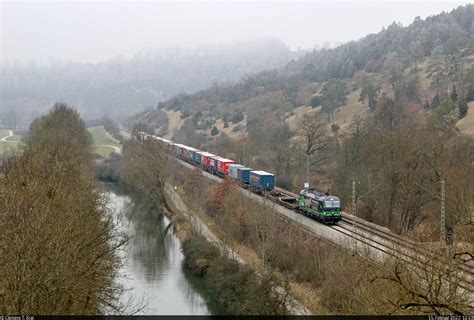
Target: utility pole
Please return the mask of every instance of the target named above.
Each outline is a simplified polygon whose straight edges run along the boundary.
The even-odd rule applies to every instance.
[[[356,196],[356,182],[353,178],[352,183],[352,213],[353,231],[354,235],[356,231],[356,220],[355,222],[356,210],[357,203]],[[356,243],[357,243],[356,239],[354,239],[354,251],[356,251]]]
[[[306,182],[304,186],[305,190],[307,187],[308,189],[310,185],[309,182],[309,154],[306,154]]]
[[[441,189],[440,202],[441,200],[440,209],[440,235],[442,247],[445,243],[445,227],[446,229],[445,222],[445,182],[444,178],[442,178],[441,183]]]

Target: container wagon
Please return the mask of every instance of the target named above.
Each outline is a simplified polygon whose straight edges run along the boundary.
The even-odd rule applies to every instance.
[[[267,191],[271,191],[274,189],[275,183],[275,178],[273,174],[263,171],[250,171],[249,184],[250,182],[250,188],[253,192],[262,193]]]
[[[223,176],[228,175],[229,171],[229,165],[234,164],[235,164],[235,161],[223,158],[218,158],[217,161],[217,174],[221,176]]]
[[[238,180],[238,169],[240,168],[244,168],[244,166],[239,164],[230,164],[229,167],[229,171],[228,175],[233,178],[237,180]]]
[[[237,168],[238,181],[239,180],[242,186],[247,187],[248,187],[249,183],[250,175],[250,171],[254,170],[252,169],[247,167]]]
[[[202,158],[204,153],[206,152],[202,151],[196,151],[194,154],[194,163],[197,165],[201,166],[202,162]]]
[[[183,145],[179,144],[176,144],[175,147],[176,151],[176,155],[179,159],[183,159],[183,149],[184,151]]]
[[[189,158],[188,158],[190,163],[195,164],[196,154],[199,150],[195,149],[196,148],[189,147]]]
[[[217,172],[217,163],[220,158],[219,156],[213,155],[215,156],[211,156],[209,160],[210,165],[209,166],[209,172],[216,174]]]
[[[204,170],[209,171],[210,173],[211,169],[211,157],[215,157],[216,156],[212,154],[207,152],[204,152],[202,155],[201,160],[201,164]]]
[[[183,146],[182,158],[186,161],[192,163],[193,163],[193,156],[195,151],[197,151],[197,150],[191,147],[185,146]]]

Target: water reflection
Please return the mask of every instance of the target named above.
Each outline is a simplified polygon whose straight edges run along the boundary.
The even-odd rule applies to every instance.
[[[116,188],[106,187],[113,210],[122,218],[122,227],[131,238],[124,251],[126,262],[121,272],[125,277],[122,282],[130,290],[125,293],[122,301],[128,304],[141,305],[146,304],[145,308],[136,314],[174,315],[205,315],[219,313],[206,294],[202,279],[191,274],[183,264],[183,258],[179,241],[170,228],[166,229],[169,224],[168,218],[155,210],[151,210],[140,204],[135,202],[129,197],[120,193]]]

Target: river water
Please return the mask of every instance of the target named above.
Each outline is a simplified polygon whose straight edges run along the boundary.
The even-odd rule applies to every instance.
[[[131,238],[122,253],[126,261],[121,271],[122,276],[121,283],[128,289],[124,294],[121,299],[124,304],[131,306],[129,311],[147,315],[203,315],[220,314],[219,310],[208,296],[204,286],[203,279],[192,274],[183,263],[183,257],[179,240],[173,231],[166,216],[154,210],[147,209],[145,205],[135,202],[127,195],[120,192],[116,187],[108,186],[106,188],[110,203],[110,207],[120,222],[121,228]]]

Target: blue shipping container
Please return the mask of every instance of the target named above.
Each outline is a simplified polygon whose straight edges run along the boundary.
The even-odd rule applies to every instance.
[[[194,161],[195,163],[200,165],[201,163],[201,157],[203,152],[199,151],[195,152],[194,153]]]
[[[189,148],[188,160],[191,162],[194,162],[196,150],[197,149]]]
[[[250,184],[251,188],[256,189],[262,191],[271,191],[274,189],[275,183],[275,178],[273,174],[263,171],[251,171],[250,174]]]
[[[251,168],[242,167],[237,169],[237,176],[239,181],[245,184],[249,184],[249,179]]]

